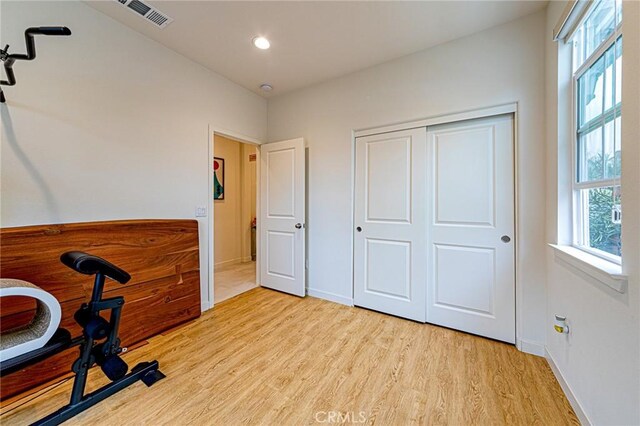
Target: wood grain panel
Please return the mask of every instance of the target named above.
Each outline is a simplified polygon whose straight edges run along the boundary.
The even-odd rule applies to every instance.
[[[200,315],[200,288],[198,226],[195,220],[132,220],[125,221],[97,222],[6,228],[0,230],[0,277],[21,279],[34,283],[54,295],[61,304],[63,318],[60,326],[66,328],[75,336],[80,335],[81,329],[72,318],[81,303],[88,301],[93,285],[93,278],[73,271],[60,263],[59,258],[62,253],[73,250],[84,251],[104,258],[130,273],[132,280],[124,285],[108,279],[105,288],[104,297],[123,296],[125,300],[120,328],[120,336],[123,346],[130,346]],[[78,353],[78,348],[72,348],[35,365],[2,378],[1,399],[26,391],[67,373]],[[18,297],[2,301],[0,315],[0,329],[4,331],[25,324],[33,316],[34,306],[32,301]]]

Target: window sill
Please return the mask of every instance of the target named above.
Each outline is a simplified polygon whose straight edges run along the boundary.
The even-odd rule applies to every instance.
[[[576,268],[607,286],[620,293],[626,293],[628,277],[622,273],[621,266],[571,246],[549,244],[550,247],[554,248],[556,258],[572,267]]]

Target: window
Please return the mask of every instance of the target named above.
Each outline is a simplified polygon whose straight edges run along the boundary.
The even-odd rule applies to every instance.
[[[593,5],[571,39],[573,46],[573,75],[574,111],[576,135],[575,147],[574,212],[574,243],[577,247],[618,263],[621,255],[621,192],[620,188],[621,162],[621,73],[622,46],[621,25],[621,0],[597,0]]]

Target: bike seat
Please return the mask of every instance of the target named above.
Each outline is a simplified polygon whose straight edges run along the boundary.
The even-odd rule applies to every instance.
[[[129,281],[131,277],[128,273],[107,261],[99,257],[87,254],[87,253],[76,251],[63,253],[60,258],[61,262],[70,268],[80,273],[88,275],[92,275],[100,273],[110,278],[123,284]]]

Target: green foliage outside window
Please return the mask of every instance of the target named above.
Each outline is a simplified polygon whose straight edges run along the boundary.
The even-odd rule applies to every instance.
[[[610,187],[593,188],[588,190],[589,196],[589,232],[590,246],[597,249],[619,256],[621,255],[621,225],[612,221],[612,211],[615,205],[620,204],[620,195],[619,187]],[[620,169],[620,150],[612,156],[608,156],[604,163],[605,168],[610,176],[619,175]],[[591,158],[588,165],[590,174],[592,169],[601,170],[603,164],[601,155]]]

